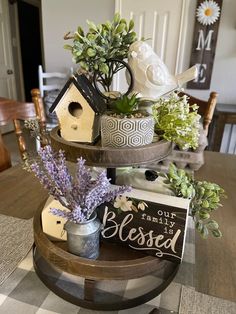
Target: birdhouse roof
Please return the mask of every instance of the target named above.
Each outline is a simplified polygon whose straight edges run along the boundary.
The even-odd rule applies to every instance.
[[[84,74],[78,75],[80,74],[76,74],[67,81],[67,82],[55,100],[52,106],[50,107],[49,112],[52,113],[60,102],[60,101],[73,83],[75,87],[76,87],[81,94],[86,100],[95,113],[103,113],[106,109],[106,104],[104,100],[98,93],[92,84]]]

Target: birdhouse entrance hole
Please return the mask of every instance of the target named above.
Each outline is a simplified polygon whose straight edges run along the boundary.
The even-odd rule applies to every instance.
[[[71,115],[78,118],[79,117],[82,115],[83,109],[81,105],[77,102],[71,102],[68,107],[68,109]]]

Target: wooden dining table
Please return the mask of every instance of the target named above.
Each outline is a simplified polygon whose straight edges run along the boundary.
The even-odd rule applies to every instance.
[[[223,234],[222,238],[218,239],[210,237],[206,240],[201,239],[197,234],[196,239],[196,272],[195,274],[196,290],[203,293],[233,301],[236,301],[236,239],[235,235],[236,225],[236,156],[206,151],[205,154],[205,163],[194,175],[196,179],[214,182],[220,185],[225,189],[227,196],[222,202],[223,206],[212,214],[212,218],[217,221]],[[18,165],[0,173],[0,214],[12,216],[24,219],[32,218],[43,200],[47,198],[48,194],[40,185],[37,179],[32,174],[27,172]]]

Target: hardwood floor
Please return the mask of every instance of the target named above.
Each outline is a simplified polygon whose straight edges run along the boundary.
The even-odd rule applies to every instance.
[[[220,225],[223,236],[221,239],[216,239],[210,236],[207,240],[203,240],[197,233],[196,238],[196,290],[200,292],[221,298],[236,302],[236,220],[236,157],[232,155],[227,155],[227,164],[225,164],[225,155],[220,153],[208,152],[205,157],[207,165],[203,166],[199,171],[195,173],[195,177],[200,180],[208,180],[220,184],[226,191],[228,198],[223,200],[223,207],[218,209],[212,216]],[[20,159],[18,152],[17,144],[14,140],[14,134],[11,134],[3,137],[7,142],[10,150],[13,155],[14,163],[18,162]],[[214,170],[216,171],[212,171],[214,161]],[[33,215],[31,211],[30,216]],[[23,213],[27,216],[29,214]]]

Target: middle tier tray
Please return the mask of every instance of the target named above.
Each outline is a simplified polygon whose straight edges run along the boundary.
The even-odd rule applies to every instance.
[[[110,147],[102,147],[100,142],[98,142],[94,145],[84,144],[85,143],[70,142],[63,139],[60,135],[60,128],[56,127],[50,132],[51,142],[53,149],[57,150],[61,149],[65,151],[66,157],[68,161],[76,162],[78,157],[82,157],[86,160],[86,164],[90,166],[94,166],[112,168],[143,165],[162,160],[171,153],[173,147],[172,143],[164,140],[157,141],[152,143],[148,145],[135,147],[114,148]]]

